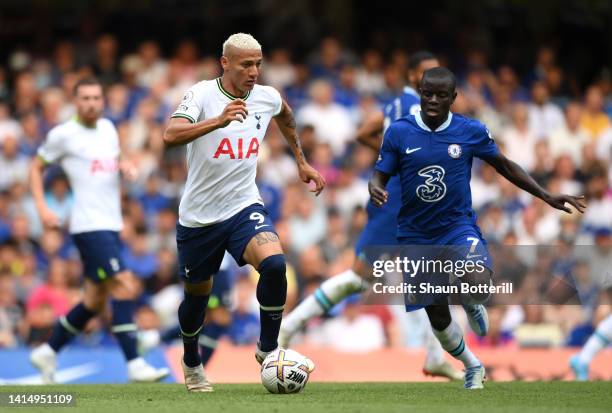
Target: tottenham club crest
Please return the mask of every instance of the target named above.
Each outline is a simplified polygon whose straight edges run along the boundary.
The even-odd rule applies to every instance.
[[[449,156],[455,159],[459,158],[460,157],[462,153],[462,149],[460,145],[456,144],[452,144],[448,146],[448,152]]]

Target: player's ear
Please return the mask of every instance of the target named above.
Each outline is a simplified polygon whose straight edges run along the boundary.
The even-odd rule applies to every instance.
[[[220,62],[223,69],[225,70],[229,64],[229,58],[224,55],[222,55],[220,59]]]
[[[455,91],[453,91],[451,99],[451,105],[453,104],[457,96],[457,92]]]

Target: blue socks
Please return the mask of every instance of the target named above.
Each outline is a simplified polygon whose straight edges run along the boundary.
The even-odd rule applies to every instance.
[[[138,357],[137,348],[137,339],[136,335],[137,331],[137,327],[133,320],[135,309],[135,302],[131,300],[112,300],[112,323],[111,332],[113,333],[117,340],[127,361],[133,360]]]
[[[196,367],[202,362],[199,353],[198,344],[199,334],[203,326],[206,309],[208,305],[209,295],[203,296],[193,295],[185,292],[184,299],[180,305],[178,312],[179,322],[184,348],[184,353],[183,360],[188,367]]]
[[[57,352],[76,335],[80,334],[82,330],[90,319],[96,315],[96,312],[90,310],[85,307],[83,303],[79,303],[65,316],[60,317],[60,318],[54,327],[51,339],[49,341],[49,345]]]
[[[274,350],[278,345],[277,341],[281,323],[287,292],[286,267],[284,254],[276,254],[268,257],[261,262],[258,269],[260,275],[256,293],[260,306],[260,317],[261,329],[259,346],[261,350],[266,352]]]

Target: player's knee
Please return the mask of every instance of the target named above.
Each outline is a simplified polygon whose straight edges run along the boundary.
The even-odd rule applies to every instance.
[[[286,273],[286,264],[284,254],[276,254],[265,258],[259,265],[258,270],[260,277],[257,289],[257,297],[261,304],[267,303],[284,304],[286,297],[287,284]]]
[[[83,302],[84,306],[89,310],[98,313],[102,312],[104,310],[107,300],[106,295],[102,294],[97,295],[85,295]]]
[[[212,290],[213,281],[211,277],[211,279],[198,283],[185,283],[184,288],[185,292],[195,296],[205,296],[210,294]]]
[[[468,283],[470,287],[467,293],[462,294],[461,299],[462,304],[467,305],[483,304],[487,302],[491,295],[490,291],[488,287],[493,284],[492,273],[490,270],[485,268],[483,272],[476,271],[466,274],[463,281]]]
[[[448,306],[449,305],[432,305],[425,307],[431,326],[437,331],[441,331],[447,328],[450,324],[452,320]]]
[[[284,280],[286,283],[286,263],[285,258],[283,254],[277,254],[269,256],[263,260],[261,262],[258,268],[258,272],[260,273],[260,277],[277,280]]]
[[[110,280],[110,293],[112,297],[118,300],[132,300],[136,298],[139,294],[140,286],[137,280],[134,276],[130,271],[125,271],[118,274]]]

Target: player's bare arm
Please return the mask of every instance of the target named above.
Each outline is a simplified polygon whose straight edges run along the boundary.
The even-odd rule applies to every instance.
[[[282,108],[280,112],[275,118],[277,124],[282,134],[289,144],[296,161],[300,179],[307,184],[314,180],[315,188],[310,191],[318,196],[323,190],[326,184],[324,178],[311,166],[307,162],[303,153],[297,132],[295,119],[292,110],[287,103],[283,100]]]
[[[380,207],[388,201],[388,192],[385,188],[391,176],[378,170],[375,170],[373,175],[368,184],[369,191],[371,199],[375,206]]]
[[[246,118],[248,114],[246,103],[241,99],[236,99],[227,104],[223,111],[219,116],[201,121],[202,122],[191,123],[188,119],[177,117],[171,119],[163,135],[164,143],[168,146],[176,146],[185,145],[200,137],[209,133],[217,129],[223,128],[233,121],[243,122]]]
[[[572,213],[571,209],[565,206],[567,202],[577,210],[582,213],[586,207],[584,200],[584,196],[574,196],[562,194],[550,194],[547,190],[543,188],[522,168],[517,164],[500,153],[492,158],[485,160],[496,169],[496,171],[518,187],[541,199],[554,208],[564,211],[568,213]]]
[[[32,195],[37,210],[43,224],[47,228],[57,228],[60,226],[60,222],[58,218],[48,207],[45,201],[43,181],[43,173],[46,166],[46,162],[41,157],[37,156],[33,160],[30,167],[29,176],[29,182]]]
[[[362,144],[377,152],[379,151],[382,143],[382,134],[384,123],[384,114],[379,111],[375,111],[367,116],[362,124],[357,131],[356,136],[357,141]]]

